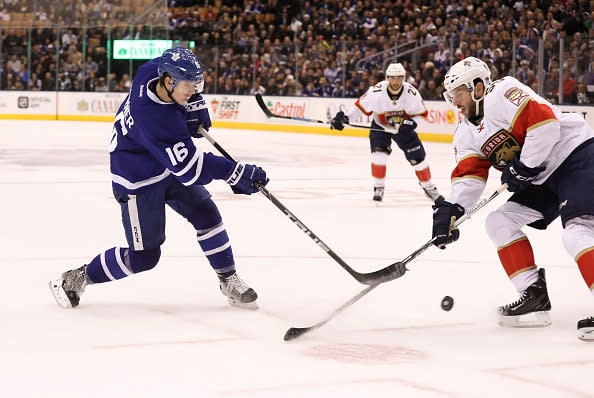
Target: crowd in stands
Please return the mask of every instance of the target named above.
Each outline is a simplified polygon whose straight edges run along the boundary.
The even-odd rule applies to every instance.
[[[407,70],[407,81],[416,86],[425,100],[442,99],[442,79],[451,64],[470,55],[483,59],[492,70],[492,79],[511,74],[554,102],[560,102],[560,81],[562,81],[562,103],[582,104],[594,103],[594,0],[545,1],[541,0],[508,1],[434,0],[417,1],[403,0],[338,0],[320,1],[286,0],[167,0],[102,0],[85,3],[66,0],[58,3],[16,0],[0,0],[1,53],[0,62],[0,90],[64,90],[127,91],[130,86],[130,65],[128,61],[107,60],[108,39],[137,38],[164,38],[195,41],[194,50],[206,69],[205,93],[343,97],[359,97],[370,86],[384,79],[384,67],[397,56]],[[122,17],[126,11],[137,10],[140,3],[146,10],[167,7],[167,22],[156,27],[145,23],[129,26]],[[19,12],[35,16],[30,30],[4,23]],[[50,28],[39,25],[40,20],[59,21]],[[134,61],[132,74],[142,62]]]

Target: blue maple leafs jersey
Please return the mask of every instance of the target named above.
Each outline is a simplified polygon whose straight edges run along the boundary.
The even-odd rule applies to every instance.
[[[133,194],[145,191],[169,178],[177,178],[184,185],[198,184],[205,185],[215,179],[226,179],[234,169],[235,163],[219,156],[198,151],[187,128],[185,107],[176,103],[167,103],[160,100],[157,95],[148,88],[153,81],[158,81],[158,57],[141,66],[133,80],[130,92],[119,108],[115,118],[110,146],[110,166],[113,189]]]

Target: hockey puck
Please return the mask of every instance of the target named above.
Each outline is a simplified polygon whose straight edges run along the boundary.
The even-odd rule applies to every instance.
[[[441,302],[441,306],[442,310],[446,311],[450,311],[452,308],[454,304],[454,299],[450,296],[444,296]]]

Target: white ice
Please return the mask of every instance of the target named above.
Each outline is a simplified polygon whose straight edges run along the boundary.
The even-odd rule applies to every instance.
[[[484,215],[504,202],[510,193],[503,194],[461,226],[461,239],[443,251],[432,247],[408,265],[411,271],[400,278],[380,286],[325,326],[287,344],[282,338],[288,327],[314,325],[363,288],[263,195],[237,196],[221,181],[209,185],[231,238],[240,276],[258,291],[260,311],[250,312],[230,307],[219,291],[217,278],[198,247],[192,227],[173,212],[168,212],[167,238],[160,263],[154,270],[111,283],[89,286],[78,308],[68,311],[57,306],[46,283],[66,270],[78,267],[112,246],[126,246],[119,208],[112,196],[107,151],[112,127],[106,123],[39,121],[0,121],[0,264],[2,275],[0,293],[0,395],[4,397],[544,397],[594,397],[594,345],[577,340],[576,322],[594,314],[594,301],[575,264],[563,248],[559,220],[546,231],[528,230],[538,264],[546,268],[552,307],[552,327],[536,329],[504,329],[495,324],[496,307],[518,299],[484,230]],[[365,272],[379,269],[407,256],[430,238],[432,209],[397,146],[389,160],[385,200],[378,207],[372,200],[368,142],[365,138],[215,129],[211,133],[234,158],[264,166],[270,177],[269,190],[354,269]],[[447,198],[454,157],[452,144],[425,143],[434,180]],[[441,311],[440,300],[447,294],[456,300],[451,312]],[[493,172],[484,196],[498,187],[499,173]],[[216,152],[206,140],[199,140],[202,150]]]

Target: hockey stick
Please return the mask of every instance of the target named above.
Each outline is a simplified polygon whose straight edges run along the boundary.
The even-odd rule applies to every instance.
[[[323,250],[354,278],[359,282],[368,285],[376,285],[382,283],[401,277],[406,270],[405,267],[394,264],[373,272],[367,273],[361,273],[356,271],[351,267],[299,219],[270,192],[262,184],[256,184],[256,186],[263,195],[268,199]],[[215,141],[213,137],[203,128],[199,126],[199,133],[205,137],[224,157],[232,161],[235,161],[231,155]]]
[[[309,327],[292,327],[288,329],[284,336],[284,341],[291,341],[305,334],[322,326],[334,318],[350,306],[372,291],[372,290],[380,284],[368,286],[338,308],[321,321]],[[454,225],[457,227],[490,202],[502,192],[507,189],[507,184],[501,184],[492,195],[475,204],[466,214],[456,221]],[[401,276],[407,271],[406,265],[426,250],[432,245],[436,238],[433,238],[427,242],[400,262],[395,263],[388,267],[396,266],[404,270]]]
[[[328,322],[339,314],[347,308],[376,288],[379,284],[368,286],[338,308],[331,314],[321,321],[312,326],[303,328],[293,327],[287,330],[286,334],[284,336],[284,341],[290,341],[295,339],[308,332],[318,328],[322,326]]]
[[[272,113],[271,111],[265,103],[262,95],[258,93],[259,94],[255,94],[256,101],[262,110],[268,117],[273,118],[278,118],[299,121],[314,123],[329,125],[329,123],[318,119],[314,119],[297,117],[280,115]],[[386,132],[397,134],[399,130],[387,128],[383,130],[379,129],[372,129],[368,126],[361,125],[355,124],[348,124],[350,127],[362,129],[375,131]]]

